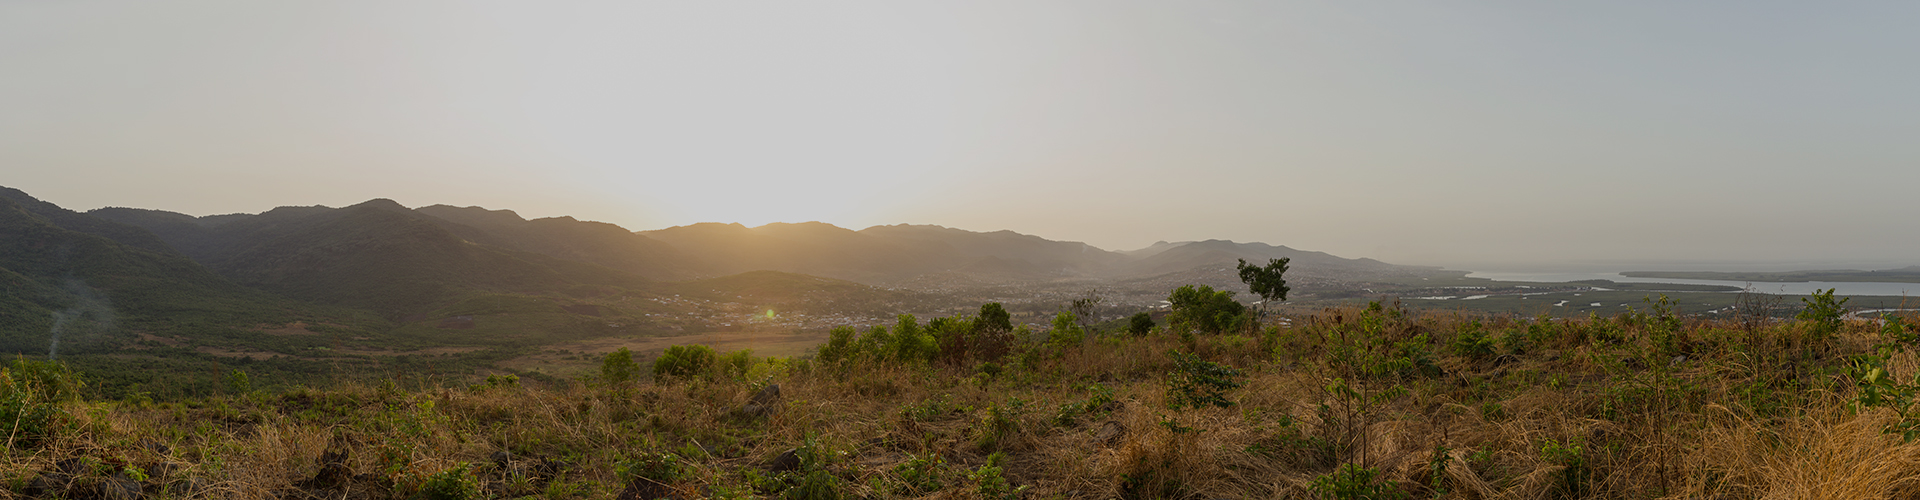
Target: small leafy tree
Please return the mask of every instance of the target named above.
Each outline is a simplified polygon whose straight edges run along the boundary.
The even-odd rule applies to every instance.
[[[995,302],[982,305],[975,323],[976,328],[990,330],[1013,331],[1013,326],[1010,319],[1010,315],[1001,304]]]
[[[982,306],[979,314],[973,323],[972,335],[969,340],[967,350],[969,356],[976,359],[988,361],[998,361],[1012,349],[1015,338],[1015,328],[1012,324],[1010,314],[998,303],[987,303]]]
[[[1098,320],[1098,307],[1104,300],[1097,288],[1086,290],[1082,297],[1074,299],[1071,303],[1069,309],[1078,320],[1083,331],[1093,331],[1095,327],[1094,323]]]
[[[1129,322],[1129,333],[1135,336],[1144,336],[1151,332],[1155,325],[1151,313],[1143,311],[1131,316]]]
[[[1286,301],[1290,289],[1283,276],[1288,269],[1290,258],[1270,259],[1268,264],[1264,266],[1251,265],[1242,259],[1238,259],[1237,269],[1241,281],[1248,285],[1250,291],[1262,298],[1261,309],[1263,313],[1266,308],[1276,302]]]

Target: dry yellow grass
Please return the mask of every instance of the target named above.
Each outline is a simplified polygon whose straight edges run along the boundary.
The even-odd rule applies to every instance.
[[[1315,481],[1350,462],[1378,471],[1382,487],[1416,497],[1499,499],[1608,498],[1909,498],[1920,493],[1920,446],[1884,431],[1900,417],[1887,408],[1854,409],[1849,356],[1871,354],[1880,340],[1875,325],[1857,324],[1829,343],[1815,344],[1794,324],[1749,334],[1711,323],[1688,324],[1671,356],[1644,324],[1618,318],[1555,323],[1552,334],[1489,356],[1456,354],[1453,341],[1475,325],[1465,316],[1373,317],[1385,313],[1338,309],[1277,334],[1281,352],[1248,354],[1252,340],[1201,336],[1191,346],[1172,335],[1132,338],[1096,337],[1079,346],[1035,353],[989,377],[976,367],[859,361],[845,366],[804,365],[766,380],[681,380],[658,383],[522,385],[401,389],[363,385],[158,403],[63,401],[61,430],[39,445],[13,447],[0,456],[0,498],[26,497],[37,478],[77,462],[85,467],[68,493],[77,497],[131,468],[151,476],[140,485],[154,498],[403,498],[424,495],[438,477],[465,480],[474,498],[614,497],[637,481],[621,470],[657,454],[673,454],[685,468],[655,493],[736,498],[777,496],[784,487],[769,465],[812,439],[829,452],[821,470],[844,497],[981,499],[978,473],[996,450],[1005,454],[1002,476],[1030,499],[1188,498],[1311,498]],[[1245,385],[1228,393],[1233,407],[1171,409],[1166,376],[1177,348],[1241,368]],[[1336,359],[1340,335],[1357,338],[1364,327],[1383,341],[1368,348],[1383,360],[1425,356],[1435,369],[1372,374]],[[764,417],[738,413],[760,387],[778,383],[780,402]],[[902,469],[935,456],[933,491],[907,489]],[[1903,346],[1887,364],[1902,381],[1920,372],[1920,362]],[[1109,390],[1115,403],[1061,418],[1061,410],[1092,402],[1096,386]],[[342,452],[350,480],[325,482],[328,452]],[[1366,397],[1387,394],[1370,407],[1328,386],[1337,377]],[[1480,323],[1484,331],[1526,333],[1532,322]],[[1424,353],[1403,350],[1422,337]]]

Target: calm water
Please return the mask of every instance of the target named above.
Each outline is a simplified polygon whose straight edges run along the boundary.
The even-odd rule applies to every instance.
[[[1887,296],[1920,296],[1920,283],[1846,282],[1824,282],[1820,281],[1783,283],[1655,278],[1638,278],[1621,276],[1617,273],[1500,272],[1472,272],[1468,277],[1483,278],[1506,281],[1565,282],[1598,279],[1603,279],[1618,282],[1692,284],[1730,286],[1742,288],[1751,286],[1758,292],[1792,295],[1808,295],[1817,290],[1836,289],[1836,295]]]

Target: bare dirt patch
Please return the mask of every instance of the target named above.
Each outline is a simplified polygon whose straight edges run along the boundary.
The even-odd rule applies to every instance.
[[[634,353],[635,360],[646,366],[659,356],[666,347],[674,345],[705,345],[721,353],[749,349],[755,357],[791,357],[805,354],[827,339],[825,332],[804,333],[778,332],[715,332],[678,336],[627,338],[604,338],[550,345],[538,353],[502,361],[496,366],[517,370],[542,372],[557,376],[571,376],[595,371],[606,353],[625,347]]]
[[[254,330],[270,335],[279,336],[315,335],[319,334],[309,329],[307,323],[297,321],[282,326],[276,327],[264,324],[256,326]]]
[[[200,353],[223,357],[234,358],[247,358],[257,360],[269,359],[275,356],[281,355],[281,353],[257,351],[245,351],[219,348],[207,346],[195,347],[195,351]]]
[[[157,336],[147,332],[135,331],[134,334],[141,340],[154,342],[171,347],[178,347],[182,345],[182,339]]]
[[[467,353],[481,350],[484,348],[476,347],[446,346],[404,351],[366,348],[336,348],[332,352],[345,355],[391,356],[443,355]]]

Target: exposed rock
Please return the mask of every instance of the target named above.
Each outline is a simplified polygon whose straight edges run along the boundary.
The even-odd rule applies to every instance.
[[[797,453],[797,449],[789,449],[778,456],[766,465],[766,469],[770,472],[785,472],[798,470],[801,464]]]
[[[781,398],[781,392],[779,384],[769,384],[754,394],[746,404],[730,412],[729,416],[741,420],[747,420],[765,417],[778,409]]]
[[[151,439],[143,439],[141,442],[141,447],[157,455],[165,456],[171,454],[171,449],[167,445]]]
[[[353,477],[352,471],[346,464],[348,456],[348,451],[342,449],[338,451],[325,451],[320,458],[321,469],[314,477],[301,483],[302,487],[314,489],[335,489],[348,483]]]
[[[665,499],[677,500],[683,498],[678,490],[667,485],[642,477],[635,477],[615,496],[616,500],[642,500]]]
[[[1095,440],[1108,446],[1115,446],[1126,435],[1127,431],[1126,427],[1116,421],[1110,421],[1104,423],[1094,436]]]
[[[144,498],[143,488],[140,482],[133,479],[123,470],[104,480],[99,486],[99,491],[102,498],[109,500],[138,500]]]
[[[777,384],[769,384],[758,391],[750,398],[749,403],[753,405],[768,406],[777,403],[781,397],[781,387]]]
[[[71,476],[58,472],[44,472],[35,476],[32,480],[28,481],[21,492],[29,497],[42,497],[62,495],[66,492],[71,482]]]
[[[177,497],[188,498],[195,497],[207,489],[208,484],[203,480],[199,478],[187,477],[168,483],[165,489],[171,495]]]

